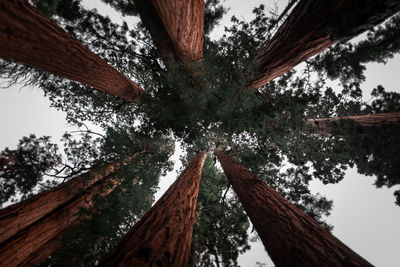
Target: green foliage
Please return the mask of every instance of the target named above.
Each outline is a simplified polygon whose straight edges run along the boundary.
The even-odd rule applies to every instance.
[[[172,140],[158,136],[149,136],[131,129],[129,132],[125,129],[118,132],[117,128],[109,129],[100,150],[104,155],[104,159],[111,162],[120,161],[126,162],[109,177],[114,181],[103,185],[105,189],[110,188],[117,180],[121,183],[109,194],[105,196],[96,195],[94,199],[94,206],[89,209],[81,209],[80,223],[66,232],[62,241],[62,247],[45,262],[42,266],[70,266],[72,258],[74,266],[93,266],[102,257],[113,248],[118,241],[125,235],[130,228],[151,206],[154,200],[153,194],[158,190],[159,177],[172,169],[172,164],[169,160],[173,152],[174,146]],[[136,157],[127,161],[130,156]]]
[[[317,133],[306,124],[306,119],[400,111],[400,94],[386,92],[381,85],[373,90],[371,102],[365,103],[362,99],[365,64],[372,62],[384,63],[399,51],[399,16],[392,17],[383,25],[369,31],[366,38],[356,43],[338,44],[320,55],[308,60],[304,69],[296,68],[257,90],[249,91],[247,87],[252,78],[258,76],[257,53],[271,36],[277,20],[276,15],[270,15],[262,4],[253,10],[255,18],[248,22],[234,16],[221,39],[215,40],[209,36],[227,10],[216,0],[205,1],[204,61],[186,65],[171,58],[166,66],[143,23],[129,25],[125,22],[118,24],[94,10],[88,10],[75,0],[35,0],[34,4],[75,37],[119,71],[142,86],[146,91],[138,103],[126,103],[115,97],[80,84],[4,60],[0,60],[0,75],[12,83],[23,82],[40,86],[55,108],[67,113],[67,121],[81,128],[88,121],[100,127],[103,132],[99,135],[86,128],[80,142],[70,135],[65,135],[66,149],[61,162],[57,148],[46,139],[25,140],[29,149],[8,150],[1,155],[1,174],[8,177],[3,184],[2,201],[14,196],[17,191],[28,195],[44,179],[42,175],[53,175],[66,180],[88,169],[97,168],[111,162],[122,161],[138,152],[139,156],[119,170],[117,176],[122,182],[109,196],[98,199],[95,210],[81,211],[90,218],[68,233],[63,248],[49,260],[48,264],[55,266],[70,264],[73,257],[75,265],[83,266],[92,265],[117,242],[135,221],[149,208],[160,176],[172,168],[169,158],[173,152],[175,142],[179,141],[186,151],[183,161],[200,150],[211,151],[220,146],[292,202],[327,228],[332,228],[323,222],[323,216],[328,215],[333,202],[320,195],[311,193],[308,187],[311,179],[320,179],[324,184],[340,182],[348,167],[356,166],[361,173],[377,176],[376,186],[392,186],[398,184],[398,129],[394,126],[376,129],[368,133],[361,131],[357,125],[347,123],[339,125],[341,134],[326,137]],[[209,156],[204,166],[198,203],[191,258],[193,265],[208,266],[218,263],[228,266],[237,266],[237,256],[248,249],[247,218],[224,178],[213,165]],[[139,13],[133,1],[118,1],[102,0],[124,16],[135,16]],[[340,93],[327,86],[328,80],[339,80],[342,86]],[[9,163],[19,153],[34,156]],[[199,75],[193,77],[188,69],[199,70]],[[49,187],[61,182],[57,180],[44,184]],[[396,193],[400,204],[400,189]]]
[[[237,266],[237,259],[239,254],[243,253],[249,249],[247,231],[250,224],[237,198],[233,194],[232,190],[229,191],[229,184],[223,174],[214,167],[212,156],[209,155],[204,163],[198,200],[196,210],[197,215],[193,232],[190,265],[195,266],[214,266],[212,262],[218,262],[224,266]]]
[[[400,15],[396,15],[391,18],[382,26],[375,27],[367,33],[367,38],[354,44],[350,42],[337,44],[330,49],[320,55],[318,55],[312,60],[310,62],[316,71],[324,71],[330,79],[335,79],[339,78],[343,83],[354,81],[364,81],[365,77],[364,72],[366,68],[366,64],[371,62],[386,63],[388,59],[393,58],[394,55],[400,51]]]
[[[74,266],[93,266],[108,252],[114,247],[117,243],[151,206],[154,200],[153,196],[157,189],[158,181],[161,172],[163,171],[159,159],[166,163],[170,154],[163,155],[160,159],[156,156],[144,154],[125,165],[111,176],[116,179],[123,179],[122,183],[107,196],[97,196],[94,201],[94,208],[87,210],[82,210],[82,215],[80,223],[66,232],[62,241],[62,247],[47,260],[41,265],[45,266],[71,266],[71,258]]]
[[[58,153],[58,146],[50,142],[50,136],[45,136],[38,138],[33,134],[28,137],[23,137],[18,144],[17,149],[11,150],[8,148],[1,152],[0,157],[0,200],[2,204],[8,200],[15,201],[13,198],[22,193],[22,198],[25,198],[29,196],[33,188],[43,179],[43,175],[48,171],[59,164],[61,158]]]

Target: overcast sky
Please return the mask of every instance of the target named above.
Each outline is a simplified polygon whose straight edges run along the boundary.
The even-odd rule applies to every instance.
[[[344,180],[336,185],[324,185],[318,181],[312,182],[311,187],[314,193],[318,192],[334,200],[334,207],[327,221],[335,227],[333,234],[351,248],[376,266],[385,266],[392,267],[399,266],[398,254],[400,235],[400,207],[394,205],[393,189],[376,189],[373,184],[375,177],[367,177],[357,174],[356,169],[348,170]],[[66,122],[64,113],[49,107],[50,103],[39,88],[14,86],[10,88],[0,90],[0,112],[1,116],[0,143],[0,151],[6,147],[15,148],[19,139],[32,133],[38,136],[47,135],[53,136],[53,141],[58,141],[63,133],[72,129]],[[400,77],[399,73],[400,63],[400,57],[398,56],[385,65],[379,64],[370,64],[366,73],[367,81],[363,86],[364,94],[368,95],[375,86],[381,83],[388,90],[399,91]],[[222,23],[222,25],[230,24],[230,15],[240,16],[248,20],[252,18],[251,10],[260,3],[273,7],[274,1],[246,1],[232,0],[225,3],[232,8]],[[272,266],[262,245],[259,241],[258,243],[252,243],[252,249],[239,259],[240,266],[256,266],[256,262],[266,263],[266,266]],[[94,0],[88,1],[82,1],[89,6],[96,7],[103,13],[108,13],[116,20],[121,19],[113,10]],[[157,193],[158,198],[176,178],[178,174],[174,171],[162,179],[160,186],[161,190]],[[276,1],[281,10],[286,5],[287,1]],[[178,151],[174,157],[177,163],[176,169],[179,169]],[[5,85],[4,81],[0,80],[1,84]]]

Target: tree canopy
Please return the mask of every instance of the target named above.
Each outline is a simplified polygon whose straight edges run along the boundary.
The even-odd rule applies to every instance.
[[[139,1],[103,1],[125,17],[137,16],[137,24],[117,23],[95,9],[88,8],[78,0],[33,0],[34,5],[83,44],[117,70],[145,89],[138,102],[130,102],[82,84],[17,63],[0,59],[0,75],[12,84],[33,84],[41,88],[53,107],[66,113],[68,122],[81,128],[80,133],[66,133],[62,141],[66,144],[62,152],[48,137],[24,136],[16,149],[6,148],[0,155],[0,201],[4,203],[15,198],[24,198],[40,190],[53,187],[85,171],[111,162],[122,161],[135,153],[143,153],[121,168],[116,175],[123,181],[110,195],[97,201],[95,210],[82,212],[86,214],[82,224],[70,230],[62,248],[45,263],[60,266],[70,264],[72,257],[77,266],[91,266],[107,253],[151,205],[160,177],[172,168],[170,158],[177,143],[186,149],[181,161],[186,162],[198,151],[212,151],[217,147],[221,147],[294,204],[328,229],[333,228],[322,220],[331,210],[333,202],[318,194],[311,194],[309,182],[317,178],[325,184],[338,182],[343,179],[346,169],[355,166],[360,173],[376,176],[376,186],[399,186],[400,127],[396,123],[366,131],[354,122],[342,121],[336,126],[340,131],[329,136],[320,134],[307,123],[307,119],[394,112],[400,112],[400,94],[388,91],[377,83],[369,101],[363,101],[363,85],[367,63],[373,62],[384,63],[399,52],[400,15],[396,13],[379,26],[369,25],[365,36],[337,44],[256,90],[249,90],[249,85],[260,73],[260,65],[256,58],[262,48],[285,18],[272,14],[263,5],[253,8],[254,18],[250,21],[234,16],[221,37],[215,40],[211,34],[228,9],[217,0],[205,0],[203,59],[186,63],[171,52],[166,57],[154,37],[165,38],[162,31],[156,27],[150,29]],[[249,249],[248,220],[238,200],[233,194],[226,180],[209,155],[205,162],[198,200],[190,263],[194,266],[237,266],[238,255]],[[88,124],[100,127],[100,133],[90,129]],[[400,189],[396,193],[396,203],[400,206]],[[332,81],[339,83],[339,88],[331,88]]]

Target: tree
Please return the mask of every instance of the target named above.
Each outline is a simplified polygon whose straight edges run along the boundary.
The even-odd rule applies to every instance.
[[[146,137],[136,133],[136,144],[132,146],[129,139],[135,134],[131,133],[124,135],[124,142],[115,142],[122,135],[114,129],[107,136],[100,150],[111,159],[117,159],[123,156],[122,165],[118,160],[103,167],[93,166],[91,171],[78,176],[50,190],[45,191],[0,211],[1,217],[0,223],[2,227],[0,256],[3,262],[16,265],[21,264],[38,264],[59,248],[65,241],[63,237],[65,232],[72,227],[93,216],[100,216],[104,209],[105,200],[103,196],[108,196],[118,184],[119,191],[125,191],[129,196],[133,178],[143,184],[151,183],[151,177],[161,172],[157,157],[162,161],[166,160],[162,153],[169,153],[168,143],[163,140],[164,145],[157,143],[157,139],[153,135],[152,144],[146,144]],[[25,170],[20,174],[25,175],[26,170],[36,169],[36,165],[43,166],[42,160],[50,156],[39,145],[33,153],[28,153],[31,146],[20,145],[20,150],[12,152],[24,161],[19,161],[17,166],[8,164],[4,167],[15,171]],[[126,211],[114,212],[113,216],[121,220],[119,216],[126,216]],[[118,146],[124,146],[124,154],[116,158],[115,152],[122,149]],[[142,174],[150,181],[145,182],[134,176]],[[144,164],[150,173],[138,171]],[[61,159],[55,148],[51,156],[56,156],[55,159]],[[142,197],[139,192],[136,197],[143,201],[147,198],[150,203],[148,196]],[[81,148],[77,148],[87,156],[90,151]],[[114,202],[113,208],[126,208]],[[69,157],[79,157],[68,152]],[[29,140],[28,144],[32,143],[33,135],[31,139],[23,138]],[[15,255],[15,250],[22,251]],[[128,156],[130,152],[135,153]],[[145,158],[147,163],[143,164]],[[25,157],[20,157],[20,153]],[[131,201],[126,201],[128,205]]]
[[[93,208],[93,197],[102,197],[107,196],[121,181],[112,177],[109,173],[102,179],[96,182],[90,181],[91,185],[86,188],[78,195],[68,194],[68,196],[74,196],[73,198],[65,200],[62,204],[55,208],[45,216],[39,217],[36,221],[32,222],[28,225],[24,224],[22,229],[20,222],[14,230],[20,230],[2,242],[0,252],[0,260],[4,265],[11,266],[26,265],[31,266],[40,264],[61,246],[62,237],[66,230],[68,228],[79,222],[80,215],[81,210]],[[41,202],[43,207],[52,206],[51,199],[45,203]],[[22,219],[13,217],[18,224]],[[31,204],[28,199],[25,208]],[[10,225],[16,225],[13,221]],[[29,212],[38,210],[32,209]]]
[[[117,96],[127,101],[139,100],[138,99],[143,90],[139,85],[133,82],[105,62],[100,58],[67,33],[43,14],[29,4],[25,0],[13,1],[7,1],[5,0],[0,2],[1,12],[0,14],[3,21],[0,31],[1,46],[0,47],[0,56],[8,60],[13,60],[64,77],[77,81]]]
[[[261,75],[252,81],[250,88],[258,88],[266,84],[273,79],[280,76],[298,64],[312,56],[331,46],[339,41],[347,40],[359,34],[369,28],[382,22],[386,19],[400,10],[400,1],[382,1],[378,3],[375,1],[348,1],[344,0],[339,2],[327,0],[325,1],[310,1],[300,0],[273,37],[265,45],[258,56],[257,60],[259,61]]]
[[[213,263],[218,266],[237,266],[237,262],[239,255],[245,252],[250,248],[249,243],[249,238],[247,232],[249,225],[248,219],[242,208],[238,199],[231,194],[230,187],[223,174],[215,168],[212,156],[208,155],[203,166],[202,175],[196,209],[196,218],[194,226],[191,247],[191,254],[189,260],[189,266],[209,266]]]
[[[1,228],[0,237],[0,242],[3,242],[10,238],[20,231],[51,213],[59,207],[64,205],[78,196],[84,194],[83,192],[92,186],[97,182],[100,181],[115,171],[115,168],[118,168],[120,162],[115,162],[107,165],[107,166],[96,171],[94,170],[79,176],[53,189],[45,191],[30,198],[1,210],[0,213],[0,224]]]
[[[147,90],[138,103],[130,103],[80,84],[5,60],[0,61],[0,74],[12,83],[17,80],[37,85],[42,88],[54,107],[66,112],[68,121],[78,126],[89,135],[94,134],[89,128],[81,128],[89,121],[100,127],[106,134],[104,144],[95,158],[110,162],[121,160],[135,152],[136,144],[161,148],[165,152],[152,156],[148,155],[135,163],[139,167],[127,169],[142,179],[136,187],[129,186],[116,188],[105,201],[106,211],[95,215],[68,233],[69,239],[62,239],[65,247],[54,253],[48,261],[49,265],[58,266],[66,265],[73,258],[76,265],[93,265],[110,250],[146,210],[159,178],[168,165],[168,155],[173,142],[179,142],[189,155],[197,151],[212,151],[217,145],[225,147],[259,177],[264,177],[269,185],[321,224],[322,215],[328,215],[333,203],[319,194],[311,194],[308,184],[313,179],[319,179],[325,183],[335,183],[343,178],[345,169],[359,163],[365,166],[365,150],[347,149],[345,140],[340,137],[327,138],[312,131],[305,121],[309,118],[337,117],[378,113],[373,106],[361,102],[361,82],[359,69],[338,67],[334,76],[341,79],[344,92],[337,94],[326,88],[328,79],[334,78],[328,75],[329,55],[346,65],[346,61],[341,56],[352,51],[349,44],[344,44],[345,50],[333,48],[305,62],[305,69],[291,70],[264,86],[253,91],[248,90],[248,86],[257,76],[260,65],[254,59],[272,36],[276,17],[269,15],[263,5],[254,9],[255,18],[248,22],[233,16],[231,27],[226,28],[223,36],[219,40],[212,39],[210,33],[226,10],[215,0],[204,1],[204,19],[203,60],[194,64],[200,67],[201,75],[192,75],[188,63],[177,55],[178,51],[172,43],[183,36],[169,34],[166,28],[171,26],[170,33],[175,32],[177,24],[165,25],[168,16],[156,8],[155,1],[117,1],[103,0],[125,16],[139,16],[143,20],[135,24],[117,23],[96,11],[88,9],[75,0],[34,0],[33,3],[79,41],[124,75],[137,81]],[[244,249],[246,241],[239,226],[245,226],[238,200],[227,196],[225,205],[206,193],[201,196],[201,205],[213,205],[211,214],[199,209],[195,234],[193,259],[201,252],[205,261],[198,264],[234,264],[239,250]],[[395,38],[389,33],[396,32],[396,21],[391,17],[389,26],[372,28],[368,34],[373,40],[368,43],[369,51],[375,51],[374,46],[379,47],[379,55],[370,60],[381,62],[396,53]],[[226,189],[227,183],[222,184],[219,175],[210,175],[208,188],[217,195]],[[212,238],[203,230],[211,224],[214,230],[234,220],[238,227],[226,227],[226,231]],[[394,94],[381,97],[385,105],[391,102],[393,110],[381,110],[378,112],[399,112],[399,100]],[[228,206],[232,208],[229,212],[224,209],[224,222],[218,223],[217,213]],[[238,238],[238,242],[218,242],[227,236]],[[197,19],[191,26],[194,33],[202,29]],[[366,61],[352,56],[351,67]],[[366,10],[375,4],[369,1],[365,3]],[[387,41],[386,45],[378,46],[382,37]],[[177,10],[171,9],[169,14],[179,14]],[[363,47],[361,40],[353,47]],[[387,9],[387,17],[395,9]],[[357,31],[350,27],[346,33]],[[320,5],[316,0],[308,3]],[[193,5],[201,2],[189,1]],[[388,162],[386,156],[381,162]],[[351,3],[340,1],[343,5]],[[140,189],[146,189],[146,195]],[[138,203],[146,203],[139,207]]]
[[[132,265],[152,266],[156,264],[166,266],[186,266],[189,255],[191,239],[195,214],[195,208],[200,182],[202,168],[207,154],[201,151],[190,163],[185,170],[163,196],[141,219],[127,234],[118,244],[99,264],[99,266],[113,266],[121,264]]]
[[[156,0],[151,2],[155,11],[156,11],[168,35],[177,56],[181,61],[186,62],[201,60],[203,57],[203,39],[204,11],[204,0],[180,1],[173,2],[167,1],[160,1]],[[142,5],[141,1],[136,1],[138,5]],[[149,31],[153,30],[150,26]],[[186,25],[183,28],[182,25]]]
[[[313,127],[319,132],[323,134],[332,135],[336,131],[340,132],[342,130],[339,128],[337,128],[341,120],[350,120],[355,122],[356,124],[361,126],[364,132],[368,132],[368,129],[372,127],[383,127],[391,123],[397,123],[400,119],[400,113],[396,112],[397,113],[382,113],[365,115],[351,116],[347,116],[336,118],[326,118],[312,119],[308,119],[307,122],[309,124]]]
[[[348,265],[351,266],[373,266],[366,261],[333,236],[325,229],[319,225],[312,219],[289,202],[263,182],[253,175],[240,164],[236,162],[230,157],[220,150],[216,150],[215,153],[223,168],[225,174],[244,207],[245,210],[257,231],[264,245],[275,264],[281,266],[307,265],[326,266]]]

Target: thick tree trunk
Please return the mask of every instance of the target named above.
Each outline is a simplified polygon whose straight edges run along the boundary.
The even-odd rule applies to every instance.
[[[134,0],[135,4],[138,9],[140,17],[145,27],[149,32],[160,57],[161,57],[166,66],[168,66],[168,63],[171,58],[177,61],[179,60],[174,50],[173,44],[160,18],[159,18],[154,6],[151,1],[145,0]]]
[[[365,115],[353,116],[347,116],[332,118],[308,119],[307,123],[316,129],[320,134],[329,135],[338,134],[336,133],[342,134],[343,132],[339,127],[340,120],[349,120],[353,121],[362,126],[365,131],[368,132],[368,129],[375,127],[379,127],[393,123],[398,123],[400,120],[400,112],[394,112],[392,113],[382,113]]]
[[[4,209],[0,210],[0,244],[22,230],[53,211],[62,205],[73,199],[78,195],[80,195],[88,188],[94,184],[115,171],[120,165],[119,161],[114,163],[111,163],[97,171],[92,170],[69,181],[53,189],[45,191],[18,203],[10,206]],[[124,162],[128,162],[142,153],[146,153],[146,151],[142,151],[134,154],[133,156],[127,158]]]
[[[206,155],[204,152],[200,152],[191,162],[184,171],[156,204],[141,218],[118,244],[99,264],[99,266],[173,266],[177,267],[186,266],[190,252],[191,239],[195,215],[195,210],[200,181],[202,168]]]
[[[0,262],[2,266],[37,266],[46,259],[61,246],[62,235],[67,228],[77,223],[80,216],[79,212],[83,208],[89,209],[93,207],[93,197],[97,194],[101,196],[107,196],[116,186],[120,184],[120,180],[113,180],[110,175],[104,179],[94,184],[83,193],[60,206],[55,210],[24,229],[4,242],[0,243]],[[108,186],[110,181],[113,186]]]
[[[142,21],[149,32],[158,51],[166,66],[169,67],[171,58],[175,60],[184,63],[187,72],[191,77],[195,77],[202,73],[203,45],[204,35],[204,0],[191,0],[189,1],[175,0],[162,1],[158,0],[146,1],[148,0],[135,0]]]
[[[183,62],[190,62],[199,60],[203,58],[204,18],[204,0],[152,0],[154,7],[166,30],[170,38],[178,56]]]
[[[400,0],[382,0],[382,1],[370,0],[300,0],[289,16],[276,33],[266,44],[259,54],[257,60],[260,65],[260,76],[251,82],[249,88],[254,89],[263,86],[275,78],[280,76],[294,67],[298,64],[334,44],[335,42],[348,39],[382,22],[387,18],[400,10]]]
[[[139,85],[133,82],[92,52],[69,34],[39,11],[24,0],[0,0],[0,57],[10,60],[15,61],[85,84],[119,97],[127,101],[137,101],[143,90]]]
[[[91,171],[84,175],[79,176],[51,190],[46,191],[4,209],[0,211],[0,244],[18,232],[32,224],[36,221],[50,213],[58,207],[69,201],[81,193],[86,188],[113,172],[117,163],[113,163],[108,166],[101,172]]]
[[[297,208],[278,193],[252,174],[240,164],[220,150],[216,150],[215,154],[220,162],[229,181],[232,186],[259,235],[273,262],[278,266],[373,266],[358,255],[322,227],[311,218]]]

